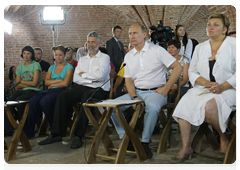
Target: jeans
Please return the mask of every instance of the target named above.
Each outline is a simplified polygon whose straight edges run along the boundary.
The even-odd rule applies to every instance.
[[[159,113],[163,105],[167,104],[167,96],[165,96],[165,97],[158,93],[154,92],[154,90],[145,91],[141,91],[136,89],[136,95],[137,95],[139,99],[143,100],[146,107],[145,110],[146,114],[144,116],[144,126],[142,136],[142,142],[147,143],[148,143],[154,130],[154,128],[158,119]],[[125,133],[125,132],[120,122],[117,117],[115,109],[113,109],[112,115],[111,117],[116,129],[120,139],[122,139]],[[122,96],[117,98],[115,99],[117,100],[131,100],[131,98],[129,94],[126,94]],[[130,105],[126,106],[124,106],[120,108],[122,112],[126,110],[128,108],[132,106]]]

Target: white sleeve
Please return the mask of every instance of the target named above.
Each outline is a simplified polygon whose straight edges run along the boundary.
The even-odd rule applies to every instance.
[[[83,77],[79,76],[79,73],[82,72],[81,69],[81,58],[79,58],[78,64],[76,68],[75,69],[73,78],[73,82],[79,84],[83,85],[86,84],[92,83],[92,81],[90,80],[84,79]]]

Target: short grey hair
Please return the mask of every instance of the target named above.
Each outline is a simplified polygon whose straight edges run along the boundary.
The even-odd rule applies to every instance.
[[[87,37],[87,38],[90,37],[96,37],[98,41],[99,44],[101,42],[101,38],[100,34],[96,33],[98,32],[93,31],[89,33]]]

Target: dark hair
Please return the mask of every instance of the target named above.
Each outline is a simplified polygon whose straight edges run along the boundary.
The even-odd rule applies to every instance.
[[[78,48],[74,48],[73,51],[73,52],[77,52]]]
[[[122,31],[122,28],[121,27],[117,25],[118,26],[114,26],[112,29],[112,31],[115,31],[117,29],[121,29]]]
[[[150,30],[155,31],[157,30],[157,27],[153,25],[149,27]]]
[[[182,48],[181,47],[181,42],[178,40],[171,39],[173,40],[169,40],[167,43],[167,46],[173,45],[178,49]]]
[[[43,53],[43,52],[42,48],[38,47],[35,47],[34,50],[41,50],[41,53]]]
[[[24,51],[28,51],[32,53],[31,61],[32,59],[32,61],[35,60],[35,53],[32,47],[28,45],[29,46],[25,46],[22,50],[22,52],[20,56],[23,58],[23,53]]]
[[[13,71],[13,68],[16,66],[11,66],[9,70],[9,79],[12,80],[13,78],[13,73],[14,75]]]
[[[102,53],[107,54],[108,54],[107,51],[107,49],[103,47],[99,47],[99,49]]]
[[[186,47],[188,42],[187,32],[185,30],[185,35],[184,35],[182,40],[183,44],[184,47],[185,45],[185,49],[186,51]],[[182,25],[177,25],[175,28],[174,34],[175,32],[176,39],[180,41],[179,37],[177,33],[177,32],[180,27],[185,27]]]
[[[59,50],[63,52],[65,56],[67,54],[65,53],[70,51],[69,47],[65,47],[61,45],[57,45],[56,47],[52,47],[53,52],[54,51]]]
[[[235,32],[237,31],[232,31],[228,33],[229,36],[237,33]]]

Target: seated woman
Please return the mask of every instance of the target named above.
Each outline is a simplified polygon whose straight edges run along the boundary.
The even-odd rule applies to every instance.
[[[191,158],[193,151],[190,145],[190,141],[191,125],[198,126],[202,124],[205,120],[209,124],[219,133],[220,139],[220,144],[219,157],[222,157],[226,151],[229,141],[226,131],[229,116],[232,110],[232,106],[236,105],[236,41],[233,37],[226,36],[230,25],[229,19],[224,14],[213,14],[208,18],[207,29],[207,34],[210,39],[196,46],[190,66],[189,71],[189,78],[193,86],[182,98],[178,104],[173,114],[173,118],[179,123],[181,134],[182,146],[176,157],[172,161],[172,163],[178,163],[182,162],[186,159]],[[205,93],[198,95],[202,92],[207,89],[209,90]]]
[[[183,68],[183,71],[180,76],[181,81],[180,84],[181,89],[180,92],[180,97],[181,97],[187,92],[189,88],[188,79],[189,59],[183,56],[179,55],[179,50],[180,52],[181,45],[180,41],[176,40],[169,40],[167,44],[167,49],[170,54],[180,63]],[[170,77],[172,72],[172,69],[168,68],[167,67],[166,75],[167,81]],[[173,89],[177,89],[177,85],[175,85],[171,88]]]
[[[71,88],[71,86],[73,75],[73,66],[67,62],[66,62],[65,58],[66,56],[66,52],[70,50],[69,48],[66,48],[60,45],[61,46],[53,47],[52,50],[54,51],[56,64],[51,66],[50,67],[48,71],[47,75],[45,79],[45,85],[48,86],[48,90],[43,91],[31,98],[29,112],[23,129],[29,139],[35,136],[35,134],[34,130],[35,124],[40,114],[44,113],[50,126],[50,128],[52,127],[54,108],[56,99],[59,93],[66,90]]]
[[[33,48],[30,46],[25,46],[22,50],[22,52],[20,56],[22,57],[24,61],[22,64],[18,65],[16,72],[16,80],[17,84],[20,80],[21,82],[20,84],[16,86],[17,90],[9,99],[9,101],[13,101],[28,100],[38,93],[38,92],[43,90],[42,81],[42,72],[40,64],[35,61],[35,54]],[[7,117],[5,115],[4,117],[4,133],[7,135],[11,135],[12,131],[13,133],[13,128],[10,123]],[[18,111],[19,117],[20,119],[22,116],[24,111],[25,105],[19,105],[16,107]],[[14,106],[13,106],[9,108],[12,114],[15,114],[16,111]]]

